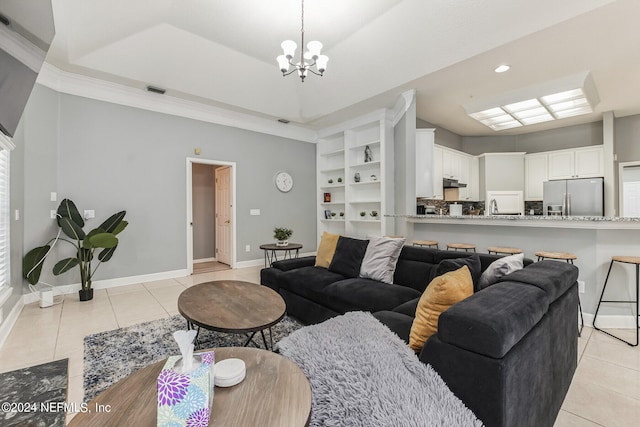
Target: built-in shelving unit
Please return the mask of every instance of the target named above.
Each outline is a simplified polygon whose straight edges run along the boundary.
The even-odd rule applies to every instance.
[[[324,231],[355,237],[364,238],[375,235],[383,235],[387,233],[391,224],[390,219],[384,218],[385,213],[393,213],[393,129],[388,110],[381,110],[375,113],[332,128],[321,132],[317,144],[318,220],[318,235],[321,236]],[[330,220],[325,217],[335,211],[337,215]],[[330,202],[325,202],[325,192],[330,194]],[[365,149],[370,153],[370,157],[365,158]],[[340,212],[344,213],[344,218],[339,216]],[[373,217],[372,212],[378,213]]]

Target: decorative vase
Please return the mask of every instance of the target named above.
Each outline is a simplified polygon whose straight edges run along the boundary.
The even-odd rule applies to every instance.
[[[287,246],[288,244],[288,239],[286,240],[277,240],[276,242],[276,246]]]
[[[82,301],[88,301],[93,299],[93,288],[88,288],[90,289],[80,289],[79,292],[79,300]]]

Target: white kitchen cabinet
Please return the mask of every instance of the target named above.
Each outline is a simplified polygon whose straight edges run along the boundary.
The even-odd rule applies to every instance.
[[[598,177],[604,176],[603,149],[600,145],[595,147],[587,147],[575,149],[554,151],[548,153],[548,176],[549,180]]]
[[[471,156],[470,160],[471,164],[470,170],[469,181],[465,183],[467,183],[467,192],[469,200],[476,201],[480,200],[479,195],[479,190],[480,186],[479,181],[479,158],[476,156]]]
[[[460,167],[459,178],[459,182],[467,184],[467,187],[459,188],[459,200],[470,200],[469,190],[469,186],[471,170],[471,156],[467,155],[459,155]]]
[[[416,132],[416,197],[429,198],[433,197],[434,193],[434,178],[433,174],[434,164],[434,136],[435,129],[418,129]],[[440,175],[440,184],[443,178]]]
[[[442,200],[444,199],[443,182],[443,149],[437,146],[434,146],[433,157],[433,191],[434,199]]]
[[[548,180],[548,153],[538,153],[525,155],[525,200],[529,201],[542,200],[543,198],[543,183]]]

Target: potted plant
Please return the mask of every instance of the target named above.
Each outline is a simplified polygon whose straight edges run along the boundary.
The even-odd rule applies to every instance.
[[[57,211],[57,224],[60,229],[58,235],[43,246],[34,248],[23,257],[23,276],[32,285],[38,283],[44,262],[53,247],[58,240],[69,243],[73,247],[76,255],[59,261],[53,267],[53,275],[60,275],[77,266],[80,270],[81,288],[79,292],[80,301],[92,300],[93,296],[92,279],[101,263],[109,261],[116,249],[119,241],[116,236],[127,227],[128,222],[123,220],[127,211],[122,211],[112,215],[99,226],[86,234],[82,228],[86,224],[75,205],[70,199],[64,199],[60,204]],[[93,267],[95,249],[101,249],[97,255],[97,264]],[[58,237],[63,233],[66,237]]]
[[[336,216],[336,212],[331,212],[331,216],[333,220]]]
[[[329,179],[328,182],[329,184],[333,184],[333,179]]]
[[[343,181],[341,177],[340,176],[337,180],[338,183],[342,183],[342,181]]]
[[[344,213],[342,210],[339,214],[339,215],[342,219],[344,217]]]
[[[375,211],[371,211],[370,215],[374,218],[376,218],[378,216],[378,212],[374,210]]]
[[[366,212],[365,211],[361,211],[360,214],[361,218],[362,217],[366,216]]]
[[[277,240],[276,245],[279,246],[287,246],[288,244],[288,238],[293,234],[293,230],[286,228],[285,228],[278,227],[274,228],[274,238]]]

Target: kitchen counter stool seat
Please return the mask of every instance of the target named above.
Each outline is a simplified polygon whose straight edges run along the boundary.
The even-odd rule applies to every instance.
[[[429,240],[414,240],[413,243],[414,246],[420,246],[433,247],[438,248],[439,241]]]
[[[476,253],[476,247],[474,244],[464,243],[447,243],[447,250],[452,249],[456,251],[461,250],[465,250],[463,251],[467,252],[471,250]]]
[[[640,271],[640,257],[632,256],[613,256],[611,261],[598,304],[594,317],[593,323],[594,329],[600,331],[629,345],[634,347],[638,346],[639,340],[639,305]],[[608,332],[603,330],[596,326],[596,322],[600,306],[602,302],[607,303],[623,303],[627,304],[631,303],[635,303],[636,307],[635,321],[636,327],[636,342],[633,344]],[[635,265],[636,275],[635,296],[635,300],[602,300],[606,288],[611,271],[614,262],[630,264]]]
[[[573,264],[577,257],[575,254],[563,252],[538,251],[534,253],[537,256],[539,261],[546,259],[564,260],[568,263]],[[578,334],[580,337],[584,326],[584,322],[580,299],[578,295],[578,305],[580,316],[580,326]]]
[[[495,253],[496,254],[500,254],[513,255],[522,253],[522,250],[518,248],[493,246],[487,248],[489,254]]]

